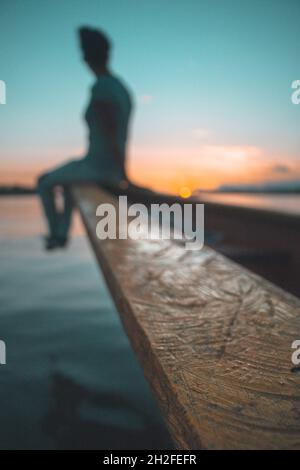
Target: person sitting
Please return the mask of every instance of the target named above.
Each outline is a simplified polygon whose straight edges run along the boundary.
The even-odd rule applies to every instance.
[[[132,99],[127,87],[109,69],[109,58],[111,46],[110,42],[102,31],[82,26],[79,30],[79,37],[84,60],[97,79],[91,89],[91,97],[85,113],[85,118],[89,131],[89,137],[87,153],[83,158],[69,161],[65,164],[43,174],[38,179],[37,188],[48,224],[49,234],[45,239],[45,247],[49,250],[66,246],[69,234],[73,205],[70,189],[71,184],[81,182],[89,182],[114,185],[120,187],[126,187],[128,181],[125,172],[126,149],[129,122],[132,109]],[[57,186],[62,188],[64,202],[62,211],[58,211],[55,194]]]

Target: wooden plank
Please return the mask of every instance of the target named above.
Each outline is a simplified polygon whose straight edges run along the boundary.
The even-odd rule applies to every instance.
[[[90,239],[127,333],[156,397],[177,447],[187,449],[289,449],[300,448],[300,376],[291,361],[291,343],[300,337],[300,301],[230,261],[208,248],[198,251],[187,251],[183,244],[173,241],[129,240],[99,240],[96,236],[96,207],[105,201],[116,205],[116,199],[96,187],[78,186],[73,189],[74,199],[79,208]]]
[[[205,226],[207,230],[221,235],[221,242],[213,247],[235,261],[295,295],[300,297],[300,284],[298,280],[300,273],[300,213],[287,213],[267,209],[233,205],[214,202],[204,199],[205,195],[200,194],[199,198],[191,197],[187,201],[172,195],[156,193],[147,189],[131,185],[125,193],[132,202],[141,202],[145,204],[165,202],[169,204],[186,202],[194,204],[201,202],[205,204]],[[114,187],[106,187],[109,191],[119,195],[120,190]],[[258,255],[252,257],[245,255],[248,251]],[[278,261],[278,255],[282,257],[282,261]]]

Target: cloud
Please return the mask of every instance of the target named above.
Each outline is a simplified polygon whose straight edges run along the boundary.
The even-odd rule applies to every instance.
[[[196,128],[192,129],[192,133],[193,137],[197,140],[205,140],[211,137],[212,133],[210,129],[199,127],[201,128]]]
[[[276,173],[280,173],[280,174],[284,173],[288,173],[290,172],[290,168],[286,165],[281,164],[277,164],[272,167],[272,172]]]
[[[140,95],[138,99],[139,103],[143,105],[146,105],[150,104],[153,100],[153,96],[152,95],[144,94],[142,95]]]
[[[220,160],[224,161],[225,158],[234,162],[244,161],[253,158],[262,156],[262,151],[260,148],[252,146],[236,146],[210,145],[206,145],[202,147],[202,154],[211,159]]]

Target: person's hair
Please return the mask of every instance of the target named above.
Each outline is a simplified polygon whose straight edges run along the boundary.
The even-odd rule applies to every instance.
[[[85,61],[91,64],[96,65],[106,65],[109,57],[109,52],[111,47],[111,43],[105,34],[99,30],[88,27],[79,27],[79,33],[80,43],[84,56]]]

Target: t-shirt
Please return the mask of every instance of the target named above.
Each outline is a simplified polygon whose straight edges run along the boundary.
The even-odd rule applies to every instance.
[[[126,154],[126,144],[129,120],[132,106],[131,101],[131,97],[127,89],[119,79],[108,73],[98,77],[96,83],[92,86],[91,93],[91,99],[85,114],[85,118],[89,129],[89,146],[86,161],[104,176],[105,174],[109,178],[119,178],[123,176],[122,169],[118,164],[112,150],[111,145],[105,133],[101,115],[95,108],[95,102],[105,102],[111,104],[115,108],[116,126],[116,144],[124,166]]]

